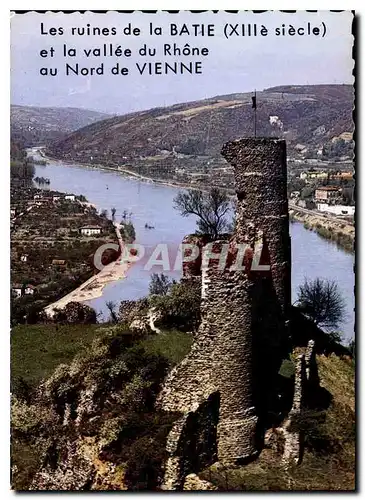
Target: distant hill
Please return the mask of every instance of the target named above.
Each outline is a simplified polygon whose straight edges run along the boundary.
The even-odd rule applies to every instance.
[[[171,158],[175,163],[183,165],[194,157],[214,158],[218,159],[223,142],[244,136],[252,136],[254,132],[253,112],[251,99],[252,93],[237,93],[191,102],[119,116],[91,124],[52,144],[51,149],[55,156],[82,161],[92,161],[110,165],[129,164],[134,167],[138,162],[153,161],[156,168],[161,159]],[[317,148],[346,132],[350,137],[353,130],[352,112],[354,97],[353,87],[349,85],[315,85],[311,86],[285,86],[270,88],[257,93],[257,136],[280,136],[287,140],[289,152],[295,152],[297,147]]]
[[[95,122],[110,117],[110,115],[85,109],[73,108],[41,107],[11,105],[11,135],[13,140],[21,143],[26,146],[39,145],[42,143],[47,143],[52,140],[60,139],[71,132]]]

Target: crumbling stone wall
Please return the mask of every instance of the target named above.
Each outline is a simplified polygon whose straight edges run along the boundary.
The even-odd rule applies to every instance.
[[[209,237],[202,235],[191,234],[187,235],[183,238],[182,244],[185,249],[182,256],[186,259],[182,262],[182,280],[201,279],[202,248],[209,242]],[[199,254],[194,260],[192,257],[194,256],[191,249],[190,245],[194,245],[199,250]],[[192,260],[189,260],[190,257]]]
[[[168,376],[158,399],[158,406],[167,411],[180,412],[185,415],[196,412],[200,405],[214,393],[220,393],[219,419],[217,430],[217,453],[219,461],[227,463],[250,458],[258,452],[257,435],[257,404],[261,413],[266,406],[260,402],[269,394],[264,384],[270,387],[272,373],[277,373],[281,362],[280,353],[287,334],[287,320],[290,303],[290,244],[288,210],[286,187],[286,154],[285,141],[269,139],[243,139],[228,143],[223,147],[222,154],[235,168],[236,191],[238,200],[236,218],[237,224],[235,234],[203,247],[201,322],[190,353]],[[170,467],[165,478],[171,489],[182,483],[187,472],[178,468],[180,450],[171,447]],[[231,267],[237,256],[237,249],[239,244],[247,244],[250,248],[243,271]],[[226,266],[220,268],[218,258],[203,264],[210,252],[220,253],[224,245],[228,245],[228,258]],[[263,243],[261,264],[271,265],[270,271],[258,271],[251,268],[252,260]],[[258,364],[255,358],[255,346],[261,350],[261,369],[266,373],[261,378],[255,368]],[[196,267],[190,266],[185,275],[196,275]],[[182,429],[176,429],[174,441],[183,434]],[[174,481],[167,477],[173,468]],[[257,397],[262,392],[265,397]]]
[[[292,407],[287,418],[282,427],[282,433],[285,441],[283,456],[284,465],[297,464],[301,461],[303,451],[302,446],[303,437],[298,425],[304,411],[310,407],[310,403],[313,393],[315,393],[319,386],[318,369],[315,354],[315,344],[314,340],[310,340],[304,353],[298,351],[297,354],[294,387],[294,391]]]
[[[165,465],[164,483],[161,487],[165,490],[181,490],[184,485],[184,478],[191,472],[197,472],[216,461],[217,457],[217,430],[219,407],[219,393],[213,393],[209,398],[200,405],[195,412],[186,413],[175,422],[170,432],[167,440],[166,449],[169,455]]]

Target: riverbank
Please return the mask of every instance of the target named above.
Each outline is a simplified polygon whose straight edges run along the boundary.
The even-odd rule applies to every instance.
[[[307,212],[303,212],[291,207],[289,213],[292,220],[302,223],[305,229],[316,232],[321,237],[336,243],[339,247],[347,252],[351,253],[355,253],[355,229],[354,225],[350,224],[345,220],[340,219],[336,221],[334,217],[328,218],[319,215],[315,212],[311,214]]]
[[[144,176],[128,169],[119,167],[120,168],[109,167],[99,164],[90,165],[89,163],[84,163],[74,160],[70,160],[70,163],[75,166],[84,168],[100,170],[116,173],[128,178],[133,178],[141,181],[158,185],[176,188],[198,190],[206,192],[210,189],[210,186],[195,186],[190,184],[178,182],[173,180],[163,179],[152,177]],[[68,161],[61,158],[54,157],[47,152],[47,156],[43,150],[37,150],[42,157],[58,163]],[[215,186],[233,197],[235,196],[234,190],[230,188],[226,188],[222,186]]]
[[[344,220],[336,218],[332,216],[320,215],[316,211],[302,210],[289,203],[290,214],[292,219],[303,224],[306,229],[314,231],[321,237],[335,243],[341,248],[350,253],[354,253],[355,227]],[[191,189],[205,191],[209,190],[209,186],[196,186],[171,180],[148,177],[137,173],[125,168],[119,167],[118,169],[101,165],[91,165],[80,163],[76,163],[77,166],[103,170],[119,174],[145,182],[168,187],[183,189]],[[224,191],[232,198],[235,198],[234,189],[218,187]],[[46,158],[45,153],[41,152],[42,156]],[[51,158],[57,161],[63,161],[56,158]]]
[[[96,299],[102,296],[104,287],[112,282],[124,279],[128,270],[130,264],[127,262],[122,262],[119,258],[104,267],[99,273],[90,278],[77,288],[60,299],[45,307],[44,310],[48,316],[52,317],[54,313],[55,309],[61,309],[71,302],[84,302]],[[124,242],[120,232],[120,226],[114,222],[115,229],[121,253],[121,255],[124,247]]]

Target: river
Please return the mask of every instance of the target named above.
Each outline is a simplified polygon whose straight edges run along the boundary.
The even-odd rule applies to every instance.
[[[132,213],[132,221],[136,230],[136,242],[145,245],[147,258],[158,243],[168,244],[168,254],[173,267],[178,247],[185,235],[195,231],[195,219],[191,217],[183,218],[173,207],[173,199],[177,192],[177,188],[132,179],[113,172],[69,164],[65,162],[50,161],[47,165],[36,165],[36,176],[50,178],[50,189],[77,194],[82,194],[99,209],[107,209],[109,213],[112,207],[116,207],[116,220],[120,222],[124,209]],[[346,318],[341,326],[345,342],[354,337],[354,256],[341,250],[333,243],[323,239],[315,233],[305,229],[301,223],[291,223],[290,228],[292,243],[292,299],[296,300],[298,286],[304,281],[305,277],[309,279],[319,277],[336,281],[346,304]],[[169,272],[163,271],[161,266],[153,268],[149,271],[144,270],[145,259],[132,265],[125,279],[108,284],[104,289],[102,297],[93,300],[88,303],[105,317],[107,301],[118,302],[125,299],[132,300],[145,296],[148,292],[150,272],[164,272],[177,279],[180,275],[179,271]],[[145,229],[145,223],[152,225],[155,229]]]

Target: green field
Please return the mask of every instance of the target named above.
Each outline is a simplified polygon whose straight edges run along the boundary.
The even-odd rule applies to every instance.
[[[103,335],[107,329],[119,330],[124,328],[123,326],[79,325],[18,325],[11,330],[11,376],[12,382],[20,378],[24,379],[28,384],[34,387],[43,379],[51,375],[54,369],[61,363],[70,363],[76,354],[90,346],[94,338]],[[142,347],[150,354],[159,354],[167,358],[172,364],[176,364],[189,352],[193,336],[173,329],[160,335],[151,335],[140,342]]]
[[[13,328],[11,332],[11,379],[13,381],[21,377],[29,384],[34,386],[42,379],[48,377],[59,364],[70,362],[77,353],[89,346],[94,338],[99,334],[101,329],[99,325],[77,325],[73,326],[65,325],[39,325],[19,325]]]

